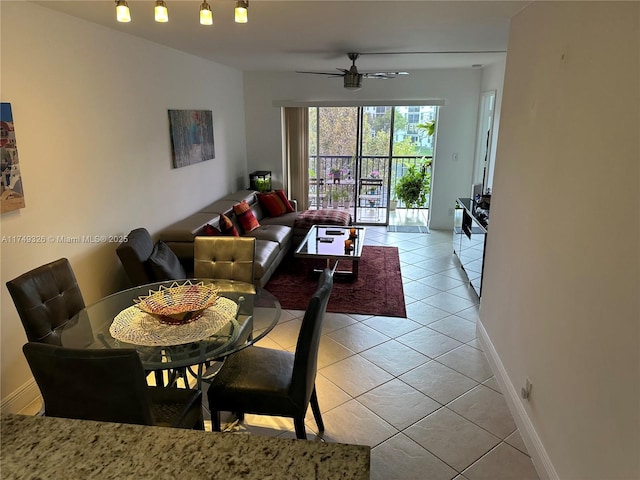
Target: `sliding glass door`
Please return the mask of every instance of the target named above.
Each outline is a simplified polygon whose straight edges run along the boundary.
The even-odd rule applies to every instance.
[[[314,107],[309,109],[309,203],[312,208],[339,208],[348,209],[356,223],[386,225],[395,214],[396,202],[400,208],[428,208],[428,202],[407,204],[402,198],[395,198],[396,187],[401,178],[415,168],[430,179],[430,167],[433,151],[433,135],[427,132],[429,122],[435,122],[436,107],[419,106],[415,107],[367,106],[361,107]]]

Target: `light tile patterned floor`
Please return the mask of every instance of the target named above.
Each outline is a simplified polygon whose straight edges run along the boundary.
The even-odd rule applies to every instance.
[[[325,426],[325,433],[317,436],[315,423],[309,411],[306,424],[310,440],[366,444],[371,446],[371,480],[448,479],[464,480],[539,479],[475,335],[478,303],[453,255],[450,232],[433,231],[429,234],[388,233],[384,227],[369,227],[365,244],[399,247],[408,319],[328,313],[325,318],[319,357],[317,388]],[[303,311],[286,311],[278,327],[259,344],[293,351]],[[244,424],[233,426],[233,430],[265,435],[294,437],[292,420],[247,415]]]
[[[368,245],[397,246],[399,250],[408,318],[328,313],[324,319],[316,384],[326,432],[318,436],[311,412],[307,416],[307,432],[310,440],[371,445],[371,480],[378,480],[484,480],[538,480],[538,476],[476,337],[475,328],[478,312],[478,300],[470,289],[453,253],[450,232],[433,231],[429,234],[387,233],[385,227],[368,227],[366,241]],[[289,419],[247,415],[243,424],[226,424],[229,430],[253,434],[295,438],[293,422]],[[294,351],[303,311],[283,311],[279,325],[259,345]],[[36,402],[21,413],[36,414],[40,408],[40,402]]]

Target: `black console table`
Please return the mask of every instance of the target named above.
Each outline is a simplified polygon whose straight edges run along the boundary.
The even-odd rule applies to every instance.
[[[474,207],[474,202],[469,198],[458,198],[456,204],[453,238],[454,253],[459,257],[460,263],[468,278],[471,286],[480,298],[482,289],[482,278],[484,262],[484,256],[488,226],[488,218],[484,217],[478,216]]]

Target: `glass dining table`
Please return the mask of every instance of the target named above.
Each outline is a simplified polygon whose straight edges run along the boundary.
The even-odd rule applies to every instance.
[[[203,365],[223,358],[259,341],[272,330],[279,321],[281,309],[278,299],[265,290],[243,282],[229,280],[199,279],[189,279],[191,284],[215,285],[218,297],[227,304],[231,303],[235,314],[223,319],[221,327],[212,335],[198,323],[205,322],[205,318],[196,320],[188,325],[161,325],[159,321],[147,319],[148,330],[144,331],[144,322],[138,325],[136,335],[123,338],[114,328],[116,322],[139,315],[146,315],[135,306],[139,299],[161,290],[183,284],[187,281],[171,281],[148,284],[114,293],[84,308],[65,325],[60,335],[62,347],[92,349],[133,348],[137,350],[147,372],[166,370],[174,373],[197,367],[196,379],[199,387],[203,373]]]

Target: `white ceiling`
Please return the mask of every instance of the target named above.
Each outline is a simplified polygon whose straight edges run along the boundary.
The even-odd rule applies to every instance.
[[[163,25],[153,20],[153,1],[128,1],[132,17],[131,23],[118,23],[115,18],[115,1],[76,0],[66,1],[49,0],[34,2],[52,9],[245,71],[333,71],[337,68],[349,68],[350,62],[345,53],[440,51],[506,51],[510,18],[530,1],[400,1],[357,0],[352,1],[300,0],[250,0],[248,24],[235,24],[233,18],[234,0],[208,0],[214,15],[214,26],[199,25],[198,13],[201,0],[166,0],[169,12],[169,22]],[[471,68],[473,64],[489,64],[504,58],[504,53],[476,53],[472,54],[450,54],[364,55],[357,62],[360,71],[411,70],[434,68]]]

